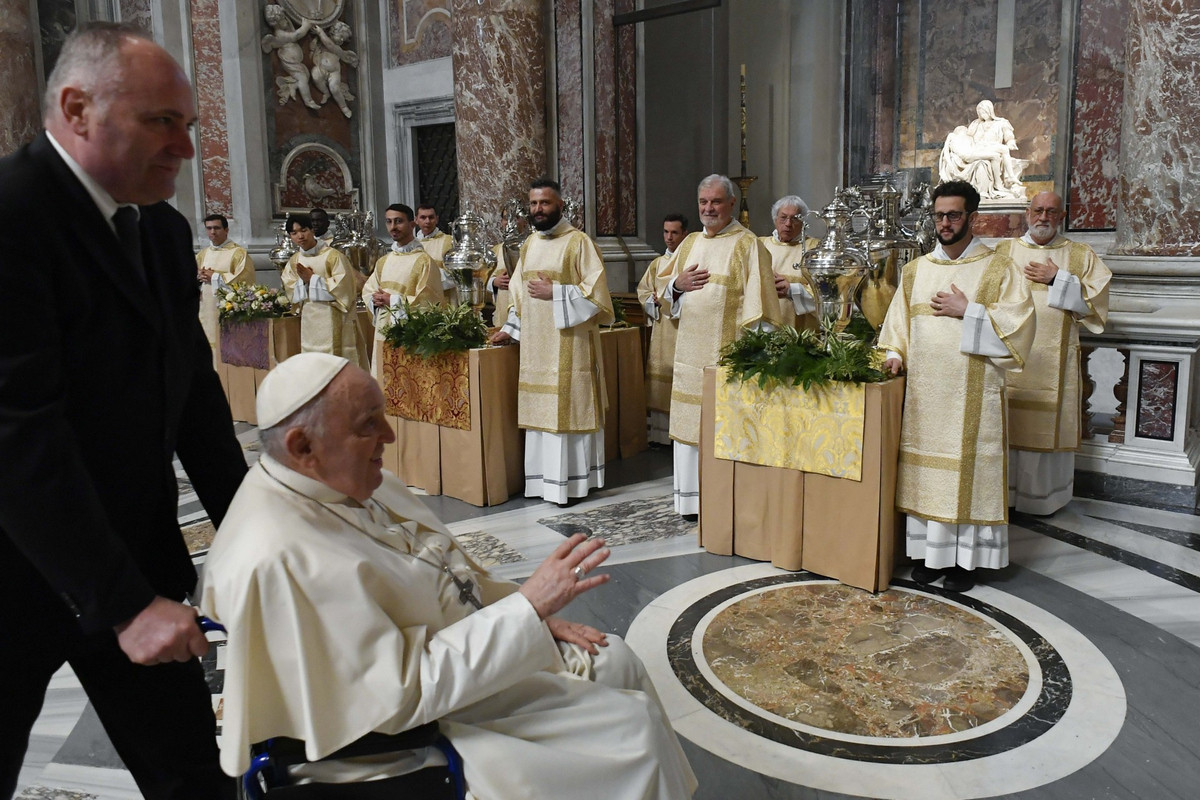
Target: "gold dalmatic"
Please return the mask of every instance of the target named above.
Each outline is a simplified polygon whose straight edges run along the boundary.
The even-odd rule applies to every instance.
[[[322,352],[340,356],[365,369],[369,366],[365,342],[360,342],[356,308],[358,296],[352,268],[344,255],[334,248],[324,245],[317,254],[309,256],[302,252],[294,253],[281,274],[281,281],[287,293],[291,295],[299,278],[296,269],[296,264],[303,264],[325,280],[326,287],[335,300],[326,302],[306,301],[301,310],[301,348],[303,352]]]
[[[1009,445],[1015,448],[1034,451],[1074,451],[1081,442],[1081,374],[1078,323],[1097,335],[1103,331],[1108,312],[1108,289],[1111,273],[1089,246],[1060,237],[1045,247],[1016,239],[999,242],[995,252],[1010,256],[1020,270],[1033,261],[1046,262],[1047,258],[1080,280],[1082,297],[1089,310],[1085,317],[1047,305],[1050,286],[1029,280],[1037,321],[1037,332],[1024,371],[1010,376],[1007,386],[1010,430]]]
[[[782,243],[773,236],[764,236],[758,238],[771,256],[773,274],[785,277],[792,284],[800,284],[816,299],[815,290],[807,271],[802,269],[800,262],[802,250],[813,250],[821,244],[816,238],[808,237],[805,241],[805,247],[801,249],[799,241],[788,243]],[[802,330],[806,329],[819,330],[820,324],[819,315],[815,313],[798,316],[795,312],[795,306],[791,298],[778,298],[782,324]]]
[[[640,303],[644,306],[653,296],[657,296],[659,316],[650,326],[651,334],[646,369],[646,393],[648,409],[669,414],[670,409],[674,361],[679,321],[670,316],[670,306],[664,298],[664,290],[671,276],[662,274],[662,270],[670,263],[670,257],[665,255],[654,259],[648,267],[637,288]]]
[[[671,281],[694,263],[711,273],[704,288],[684,294],[677,338],[670,415],[670,438],[695,447],[699,441],[703,369],[717,363],[721,349],[739,335],[741,330],[765,323],[780,327],[780,307],[775,290],[770,256],[754,234],[737,222],[731,222],[725,229],[713,236],[700,232],[689,234],[662,272]]]
[[[520,366],[518,404],[518,425],[522,428],[558,433],[588,433],[602,429],[607,406],[598,325],[613,321],[612,305],[601,255],[595,243],[583,232],[566,224],[550,237],[534,233],[522,245],[509,289],[520,324]],[[553,301],[530,298],[526,284],[540,275],[554,283],[577,286],[584,297],[599,307],[600,313],[577,325],[563,329],[555,328]]]
[[[907,371],[906,395],[902,426],[896,500],[897,509],[933,521],[994,526],[1007,523],[1007,439],[1005,417],[1005,374],[1023,367],[1033,341],[1035,320],[1027,281],[1010,259],[985,248],[978,255],[957,261],[942,261],[924,255],[904,267],[902,283],[893,299],[881,329],[879,347],[900,353]],[[964,319],[934,315],[929,300],[940,291],[949,292],[952,284],[964,292],[968,300],[984,305],[992,327],[1009,352],[1003,358],[961,353]]]
[[[197,270],[208,269],[220,274],[225,283],[231,285],[246,283],[253,284],[255,280],[254,266],[245,249],[228,240],[219,247],[205,247],[196,254]],[[201,285],[200,311],[199,316],[210,345],[216,347],[219,330],[219,310],[210,284]]]

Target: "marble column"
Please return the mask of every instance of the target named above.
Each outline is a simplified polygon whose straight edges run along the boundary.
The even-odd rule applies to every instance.
[[[541,3],[537,0],[454,0],[451,4],[452,48],[460,209],[468,208],[495,222],[502,203],[512,197],[525,198],[529,181],[546,173],[545,40]]]
[[[34,54],[34,32],[30,24],[28,0],[0,0],[0,156],[8,154],[35,137],[41,128],[38,94],[38,84]]]
[[[1130,0],[1124,99],[1122,113],[1118,219],[1114,252],[1130,255],[1157,256],[1200,256],[1200,122],[1194,113],[1200,102],[1200,12],[1200,5],[1194,0]]]
[[[232,214],[232,181],[230,172],[224,71],[219,12],[216,0],[190,0],[190,8],[198,122],[196,129],[196,148],[198,152],[202,177],[205,213]]]

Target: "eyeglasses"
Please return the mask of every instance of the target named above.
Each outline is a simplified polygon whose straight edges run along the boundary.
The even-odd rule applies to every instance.
[[[1035,218],[1040,217],[1044,215],[1051,218],[1055,218],[1060,217],[1063,213],[1062,209],[1054,208],[1030,208],[1030,214]]]
[[[940,222],[944,219],[954,223],[961,221],[966,215],[964,211],[952,211],[948,212],[933,212],[933,217],[936,222]]]
[[[797,224],[803,222],[803,216],[799,215],[785,215],[781,214],[776,217],[776,222]]]

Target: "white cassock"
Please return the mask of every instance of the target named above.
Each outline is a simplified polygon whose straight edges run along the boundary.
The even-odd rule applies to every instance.
[[[227,626],[221,767],[233,776],[246,770],[250,744],[277,735],[304,740],[309,760],[316,760],[373,731],[392,734],[435,720],[462,756],[471,796],[491,799],[541,797],[689,798],[697,783],[639,660],[618,637],[595,658],[576,646],[557,643],[515,583],[493,579],[463,553],[442,523],[391,473],[365,506],[264,456],[241,485],[206,560],[201,602],[203,612]],[[309,765],[306,776],[334,782],[389,777],[438,762],[435,755],[418,752],[392,762],[363,765],[344,762]],[[463,601],[465,583],[483,609]]]

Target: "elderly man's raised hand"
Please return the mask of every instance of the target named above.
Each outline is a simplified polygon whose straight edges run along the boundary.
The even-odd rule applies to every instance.
[[[135,616],[114,628],[122,651],[136,664],[151,665],[173,661],[184,662],[207,653],[209,644],[198,626],[196,609],[157,595],[150,604]]]
[[[579,595],[608,581],[608,574],[587,575],[606,560],[611,553],[602,539],[585,540],[584,534],[575,534],[557,548],[534,572],[522,585],[519,591],[527,598],[543,621],[563,608]]]

